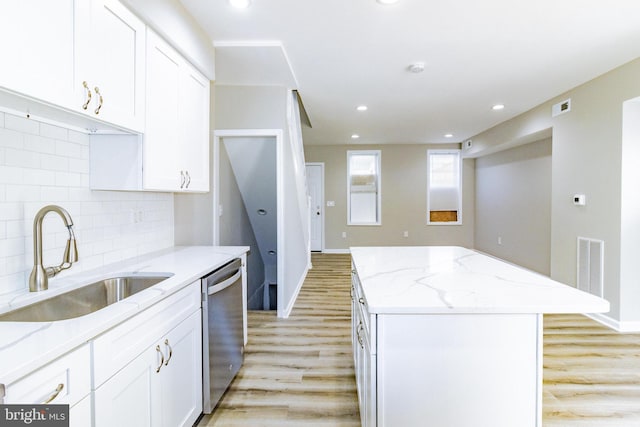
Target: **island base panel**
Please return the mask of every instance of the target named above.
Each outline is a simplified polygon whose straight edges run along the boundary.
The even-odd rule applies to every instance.
[[[378,315],[377,396],[377,427],[403,426],[492,427],[539,427],[541,423],[542,314],[505,314],[399,315]]]

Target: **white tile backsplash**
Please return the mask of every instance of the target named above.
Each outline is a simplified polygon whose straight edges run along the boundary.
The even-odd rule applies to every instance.
[[[72,217],[78,246],[79,261],[68,270],[60,274],[60,278],[72,273],[91,269],[139,255],[172,246],[174,242],[173,193],[93,191],[89,189],[89,135],[5,113],[0,113],[0,295],[27,287],[28,276],[33,265],[33,218],[40,208],[49,204],[57,204],[66,209]],[[43,227],[43,254],[46,265],[58,265],[61,260],[68,233],[61,219],[51,212],[46,218]]]

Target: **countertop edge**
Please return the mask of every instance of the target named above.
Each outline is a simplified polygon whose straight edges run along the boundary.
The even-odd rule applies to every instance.
[[[189,272],[181,272],[131,297],[97,312],[77,318],[52,322],[0,322],[0,337],[6,336],[9,329],[19,327],[28,332],[19,339],[7,342],[0,341],[0,367],[12,366],[6,372],[0,372],[0,384],[8,385],[37,370],[56,359],[87,343],[96,337],[176,293],[225,263],[248,252],[250,248],[246,246],[233,247],[229,246],[177,246],[115,263],[89,272],[80,273],[76,277],[90,277],[102,274],[107,271],[114,273],[128,271],[135,267],[149,265],[152,269],[155,261],[164,264],[162,258],[171,259],[179,263],[181,258],[212,256],[211,265],[204,261],[195,262],[186,268]],[[65,339],[43,348],[32,356],[11,357],[12,349],[26,346],[25,341],[38,341],[46,334],[61,334],[65,329],[81,331],[72,335],[64,335]],[[72,284],[67,290],[79,287]],[[144,272],[144,267],[138,271]],[[70,276],[72,282],[75,276]],[[105,310],[110,312],[98,313]],[[88,324],[82,327],[83,322]]]

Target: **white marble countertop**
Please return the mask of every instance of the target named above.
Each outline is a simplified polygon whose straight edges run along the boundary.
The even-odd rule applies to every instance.
[[[609,311],[609,303],[605,300],[553,280],[547,277],[480,253],[460,247],[434,247],[352,247],[351,252],[353,263],[361,283],[368,310],[372,313],[502,313],[599,313]]]
[[[51,322],[0,322],[0,384],[9,384],[25,375],[84,343],[192,283],[228,261],[247,252],[250,247],[224,247],[201,246],[197,247],[176,247],[141,256],[97,269],[61,278],[50,279],[49,290],[30,294],[26,283],[24,292],[0,296],[0,313],[8,311],[67,291],[119,273],[144,272],[160,272],[173,273],[171,277],[124,300],[93,313],[73,319]]]

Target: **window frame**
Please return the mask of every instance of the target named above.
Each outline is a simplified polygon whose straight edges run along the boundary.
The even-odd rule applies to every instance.
[[[381,201],[382,197],[381,162],[381,150],[347,150],[347,172],[346,176],[347,186],[347,225],[352,226],[382,226],[382,206]],[[351,220],[351,157],[355,155],[374,155],[376,158],[376,174],[377,178],[376,205],[377,213],[375,222],[355,222]]]
[[[462,225],[462,215],[463,169],[462,149],[427,149],[427,175],[426,198],[426,225]],[[431,196],[430,194],[432,189],[431,184],[431,155],[440,155],[442,154],[455,154],[457,157],[458,166],[457,187],[457,203],[458,207],[457,212],[457,221],[431,221]]]

